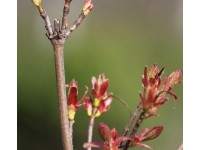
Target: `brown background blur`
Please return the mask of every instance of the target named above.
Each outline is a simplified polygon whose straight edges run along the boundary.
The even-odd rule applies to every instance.
[[[94,0],[94,8],[91,13],[87,16],[78,29],[70,36],[65,45],[65,58],[66,82],[68,82],[73,78],[78,80],[80,96],[84,91],[84,85],[91,87],[91,77],[104,73],[110,81],[110,86],[109,91],[122,98],[126,101],[133,110],[136,106],[139,100],[138,91],[142,90],[141,83],[141,76],[145,65],[149,66],[155,62],[161,67],[166,66],[165,75],[169,75],[174,70],[178,68],[182,68],[182,46],[183,42],[182,37],[182,0]],[[46,37],[44,23],[37,10],[33,5],[31,0],[18,0],[18,128],[18,150],[62,150],[59,126],[55,79],[53,56],[53,51],[50,43]],[[171,100],[164,106],[159,109],[160,116],[151,118],[144,121],[141,129],[145,127],[151,127],[162,124],[164,125],[164,130],[160,137],[147,143],[155,150],[175,150],[182,143],[183,133],[183,109],[182,84],[174,89],[179,97],[178,102],[174,104]],[[99,137],[96,131],[98,126],[98,122],[102,121],[108,124],[111,128],[114,127],[121,133],[124,126],[129,118],[129,114],[125,107],[116,100],[113,103],[110,110],[101,117],[97,119],[94,129],[94,141],[99,141]],[[82,144],[87,140],[87,134],[88,118],[84,110],[80,109],[77,114],[74,129],[74,148],[78,150],[83,149]],[[50,17],[51,21],[56,18],[61,19],[64,0],[42,0],[44,6]],[[82,8],[84,0],[73,0],[71,4],[70,21],[72,23],[76,19]],[[138,150],[143,148],[134,148]]]

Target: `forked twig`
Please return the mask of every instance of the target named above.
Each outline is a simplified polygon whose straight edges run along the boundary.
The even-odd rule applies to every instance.
[[[47,13],[43,7],[42,4],[41,0],[32,0],[32,1],[37,8],[38,8],[39,12],[45,23],[45,27],[47,31],[47,36],[51,42],[54,50],[54,57],[55,67],[57,88],[58,102],[59,111],[60,119],[60,123],[62,139],[63,147],[64,150],[71,150],[73,149],[72,142],[72,129],[68,129],[73,124],[69,124],[68,115],[67,103],[67,99],[65,87],[65,80],[64,59],[64,46],[65,40],[69,37],[70,33],[74,31],[81,23],[85,17],[91,10],[93,5],[91,3],[84,3],[88,5],[85,5],[90,7],[86,7],[86,13],[84,13],[83,9],[82,11],[78,18],[71,27],[67,30],[68,22],[67,17],[69,13],[70,9],[70,4],[71,0],[65,0],[64,9],[63,7],[62,25],[59,20],[55,19],[54,22],[54,29],[52,29],[50,19]]]

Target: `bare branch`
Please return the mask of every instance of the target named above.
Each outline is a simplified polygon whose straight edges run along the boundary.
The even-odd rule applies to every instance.
[[[138,115],[141,109],[142,109],[140,105],[141,104],[139,104],[134,112],[128,122],[124,129],[123,128],[122,136],[126,136],[128,133],[130,129],[130,128],[132,125],[135,119]],[[120,148],[123,147],[123,145],[122,147],[123,142],[120,143]]]
[[[48,15],[44,9],[43,10],[40,14],[43,19],[44,19],[45,23],[45,27],[48,33],[48,35],[50,38],[53,34],[53,32],[50,20]]]
[[[39,12],[41,16],[44,20],[45,24],[45,27],[48,33],[48,37],[51,37],[53,34],[51,23],[49,17],[47,13],[43,7],[41,0],[32,0],[33,4],[37,7]]]
[[[65,33],[66,39],[67,39],[72,32],[77,28],[78,28],[78,27],[81,23],[85,17],[84,13],[82,12],[79,16],[78,18],[70,28],[71,29],[67,30],[66,35]]]
[[[63,53],[64,45],[64,41],[62,40],[53,40],[51,41],[54,49],[55,70],[56,74],[57,90],[58,99],[58,103],[60,119],[60,123],[62,139],[63,147],[64,150],[72,150],[71,139],[71,135],[69,132],[69,121],[67,115],[68,115],[67,100],[65,85],[65,80],[64,61],[64,57]]]
[[[139,106],[141,105],[139,105],[134,112],[131,117],[124,129],[122,135],[125,136],[127,135],[128,131],[129,131],[131,126],[133,123],[135,119],[138,115],[138,114],[142,108]]]
[[[140,115],[138,119],[137,118],[137,122],[136,122],[134,127],[133,128],[131,133],[129,137],[131,138],[135,136],[136,133],[142,122],[143,121],[145,112],[143,111]],[[129,140],[128,140],[125,145],[124,149],[122,150],[127,150],[129,146],[131,141]]]
[[[62,23],[61,30],[65,30],[67,28],[68,24],[67,16],[68,16],[70,9],[70,4],[72,0],[65,0],[65,4],[63,10]]]
[[[69,122],[67,115],[68,115],[67,102],[67,98],[65,88],[65,78],[64,61],[64,57],[63,52],[65,40],[69,37],[70,33],[74,31],[81,23],[82,21],[88,13],[92,10],[93,4],[91,4],[91,1],[86,1],[84,5],[84,8],[78,18],[71,27],[67,30],[68,22],[67,17],[69,13],[70,9],[70,4],[72,0],[65,0],[65,4],[63,9],[62,24],[61,24],[59,20],[55,19],[54,22],[54,27],[53,29],[48,15],[42,5],[41,0],[32,0],[33,4],[37,7],[41,16],[44,20],[46,29],[48,33],[47,32],[47,36],[51,42],[54,50],[54,55],[55,69],[56,75],[57,89],[58,101],[60,120],[61,133],[62,137],[63,149],[66,150],[71,150],[73,149],[72,140],[72,130],[73,122]],[[92,133],[94,121],[94,115],[92,120],[91,118],[91,129],[90,127],[91,134],[90,138],[92,138]]]

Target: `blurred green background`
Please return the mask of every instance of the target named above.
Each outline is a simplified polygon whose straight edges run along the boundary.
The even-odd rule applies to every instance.
[[[104,73],[110,81],[110,86],[109,91],[125,100],[134,111],[139,99],[138,93],[141,89],[141,76],[145,65],[149,66],[155,62],[161,67],[166,66],[165,75],[169,75],[174,70],[178,68],[182,68],[183,54],[182,48],[183,43],[182,36],[182,0],[94,0],[94,8],[78,29],[70,36],[65,45],[65,60],[66,80],[67,84],[73,77],[78,81],[80,97],[84,90],[84,85],[91,87],[91,77]],[[62,150],[59,125],[55,80],[53,52],[51,45],[45,35],[46,32],[43,21],[39,15],[37,10],[33,5],[30,0],[18,0],[18,85],[18,150]],[[160,107],[159,112],[160,116],[151,118],[144,121],[141,129],[145,127],[151,127],[162,124],[164,125],[164,130],[160,137],[147,143],[151,145],[155,150],[175,150],[182,143],[183,133],[183,110],[182,83],[174,90],[180,98],[175,105],[171,99],[165,106]],[[121,133],[124,126],[129,118],[129,114],[125,107],[116,100],[113,103],[110,110],[101,117],[97,119],[94,129],[94,141],[98,141],[99,137],[96,131],[100,120],[106,123],[112,128],[114,127]],[[84,110],[80,109],[77,114],[74,129],[74,149],[83,149],[82,144],[86,141],[87,135],[88,118]],[[43,0],[43,4],[51,19],[61,19],[64,0]],[[73,0],[71,4],[71,10],[69,19],[71,23],[76,19],[82,7],[84,0]],[[134,148],[139,150],[140,148]]]

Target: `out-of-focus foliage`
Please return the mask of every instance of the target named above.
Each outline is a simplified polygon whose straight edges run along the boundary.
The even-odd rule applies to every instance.
[[[159,67],[166,66],[165,75],[169,75],[174,70],[182,67],[182,0],[95,0],[93,10],[85,19],[81,25],[70,37],[65,45],[65,61],[66,79],[68,83],[74,77],[78,82],[80,96],[85,91],[84,85],[91,87],[91,77],[104,73],[110,81],[110,86],[109,91],[125,100],[133,110],[139,101],[138,91],[141,90],[141,77],[145,65],[149,66],[154,63],[158,63]],[[61,143],[55,82],[55,78],[53,56],[53,51],[50,43],[46,37],[44,23],[31,1],[21,0],[18,3],[18,150],[61,150]],[[164,128],[163,132],[160,137],[147,143],[155,150],[163,150],[176,149],[182,143],[183,117],[183,108],[182,85],[178,85],[175,90],[180,99],[174,105],[173,101],[169,101],[165,106],[160,108],[159,112],[160,116],[148,119],[144,121],[141,129],[145,127],[151,128],[152,126],[163,124]],[[111,128],[115,127],[120,133],[129,118],[129,114],[125,107],[118,101],[114,100],[110,110],[97,119],[94,129],[94,141],[98,141],[99,137],[97,132],[98,123],[102,121],[109,125]],[[88,118],[85,111],[82,109],[77,112],[74,128],[74,149],[83,149],[82,144],[87,140],[87,134]],[[43,4],[50,16],[51,20],[61,18],[64,0],[56,1],[43,0]],[[84,1],[73,0],[69,20],[73,22],[80,12]]]

